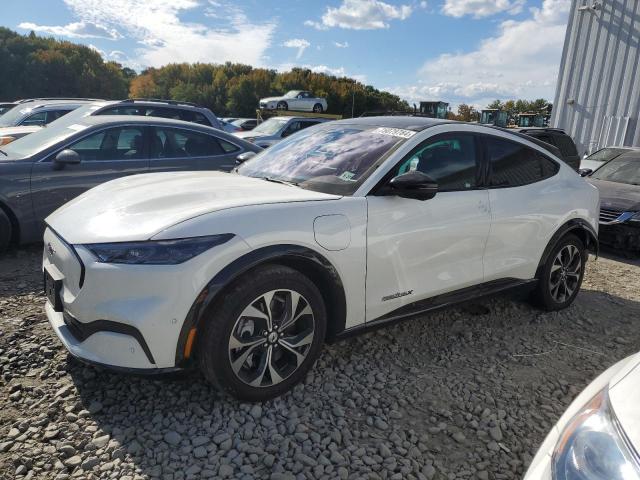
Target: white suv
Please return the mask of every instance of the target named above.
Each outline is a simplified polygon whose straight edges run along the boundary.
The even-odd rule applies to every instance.
[[[371,117],[327,123],[303,130],[240,165],[236,173],[180,172],[138,175],[105,183],[76,198],[48,217],[44,253],[46,311],[52,327],[70,352],[83,360],[127,370],[149,372],[198,364],[206,376],[243,400],[261,401],[282,394],[304,378],[325,342],[458,302],[514,287],[530,286],[539,305],[550,310],[565,308],[574,301],[582,281],[588,249],[597,249],[598,192],[552,153],[554,148],[534,139],[492,127],[412,117]]]

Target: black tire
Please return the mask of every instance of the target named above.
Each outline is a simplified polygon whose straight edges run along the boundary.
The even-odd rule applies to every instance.
[[[265,265],[254,270],[235,281],[224,293],[223,297],[210,309],[198,334],[197,356],[201,370],[206,379],[242,401],[261,402],[278,396],[291,389],[302,380],[315,362],[321,351],[326,333],[326,310],[321,294],[313,283],[299,271],[281,265]],[[272,329],[265,335],[266,320],[241,314],[257,305],[252,312],[263,313],[267,307],[262,295],[268,295],[275,290],[268,312],[272,312]],[[312,339],[296,352],[304,352],[303,359],[281,344],[281,340],[304,337],[308,339],[307,329],[311,324],[313,329]],[[292,297],[290,291],[300,295],[301,300],[295,301],[298,307],[289,318],[285,315],[281,323],[276,319],[279,308],[284,313],[292,303]],[[234,335],[234,341],[256,342],[257,338],[259,345],[235,348],[231,346],[231,335],[239,329],[243,330],[240,336]],[[256,376],[263,385],[255,386],[247,384],[255,367]],[[292,316],[292,322],[278,333],[276,325],[285,325]],[[278,339],[274,341],[271,337],[275,332]],[[303,314],[309,306],[311,314]],[[252,353],[240,360],[252,348]],[[237,372],[231,365],[235,361]],[[291,364],[294,358],[296,366]]]
[[[4,211],[0,208],[0,253],[4,252],[10,244],[12,236],[12,225],[10,220]]]
[[[279,101],[281,102],[278,102],[276,107],[278,111],[279,110],[288,110],[288,106],[287,102],[283,101]]]
[[[323,108],[321,104],[318,103],[314,105],[313,110],[314,113],[321,113],[323,112]]]
[[[588,253],[582,241],[576,235],[570,234],[560,239],[552,250],[540,272],[536,289],[533,293],[533,300],[540,307],[548,311],[554,311],[566,308],[572,304],[580,289],[583,279]],[[575,251],[575,256],[571,256],[571,251]]]

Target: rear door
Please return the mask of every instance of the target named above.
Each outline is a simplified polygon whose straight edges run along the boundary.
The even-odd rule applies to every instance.
[[[552,179],[559,169],[559,165],[540,151],[504,137],[491,135],[483,135],[484,152],[488,162],[489,176],[488,187],[491,210],[491,228],[484,257],[485,281],[507,278],[526,279],[533,278],[543,250],[558,221],[566,212],[563,188],[562,184]]]
[[[36,219],[43,219],[60,206],[87,190],[97,185],[116,178],[148,171],[148,162],[145,138],[145,126],[125,125],[101,129],[92,132],[58,150],[41,161],[34,164],[31,179],[31,187],[33,207]],[[82,162],[78,164],[67,164],[58,169],[59,165],[54,164],[53,157],[63,149],[71,149],[78,153]]]
[[[236,156],[244,150],[239,146],[225,139],[203,132],[173,127],[153,126],[150,133],[150,171],[154,172],[159,171],[215,170],[229,171],[236,166]]]

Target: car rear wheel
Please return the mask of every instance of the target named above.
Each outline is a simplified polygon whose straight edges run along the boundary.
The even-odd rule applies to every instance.
[[[277,110],[288,110],[288,105],[286,102],[282,101],[281,101],[277,103]]]
[[[0,209],[0,252],[5,251],[8,247],[11,241],[12,235],[12,226],[10,220],[4,211]]]
[[[550,254],[541,272],[535,294],[535,299],[540,306],[550,311],[563,309],[571,305],[578,293],[583,279],[587,256],[587,252],[581,240],[574,235],[567,235],[559,241]]]
[[[323,345],[326,329],[326,312],[322,297],[315,285],[305,276],[296,270],[282,266],[272,265],[260,268],[243,277],[225,292],[223,299],[214,306],[199,339],[197,354],[202,372],[206,378],[239,399],[249,401],[264,401],[283,394],[302,380],[317,358]]]
[[[314,113],[321,113],[323,112],[323,108],[321,104],[318,103],[314,105],[313,110]]]

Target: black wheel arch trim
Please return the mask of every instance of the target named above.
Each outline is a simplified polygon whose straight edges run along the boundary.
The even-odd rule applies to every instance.
[[[571,232],[580,231],[584,232],[587,243],[585,246],[588,250],[593,252],[597,257],[599,253],[599,246],[598,235],[591,225],[586,220],[579,218],[574,218],[562,225],[553,235],[544,250],[539,263],[536,273],[536,277],[538,277],[543,267],[546,263],[551,253],[562,237]]]
[[[313,268],[316,273],[322,272],[325,281],[329,281],[331,292],[327,292],[320,288],[322,296],[326,301],[328,294],[332,301],[332,305],[327,305],[328,312],[333,311],[335,318],[330,318],[328,326],[327,335],[332,337],[344,330],[346,322],[346,296],[341,278],[337,270],[329,260],[318,252],[310,248],[293,244],[280,244],[257,249],[242,256],[232,262],[217,273],[202,290],[192,305],[183,323],[177,342],[175,360],[176,367],[183,367],[188,365],[190,359],[185,359],[184,352],[190,331],[194,328],[197,330],[208,308],[216,301],[223,290],[232,282],[252,269],[261,265],[271,263],[283,264],[298,270],[305,274],[310,274],[300,265]]]

